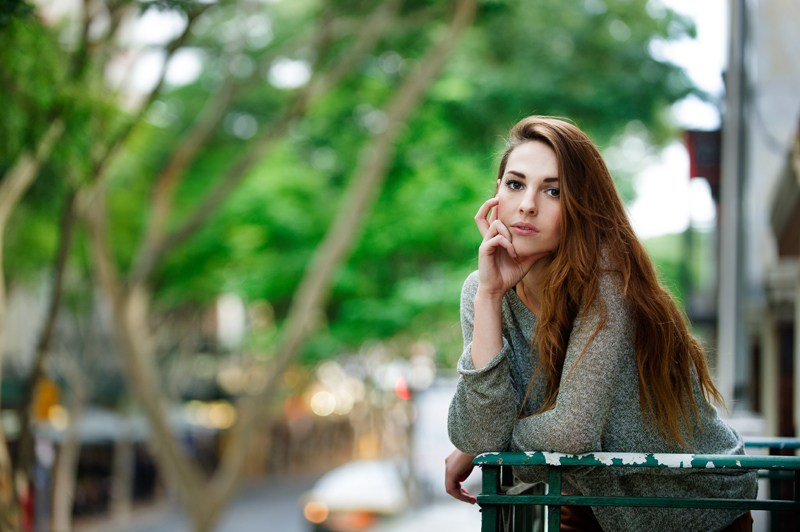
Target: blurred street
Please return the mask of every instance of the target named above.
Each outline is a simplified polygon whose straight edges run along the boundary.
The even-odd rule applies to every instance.
[[[245,486],[240,492],[221,519],[215,532],[243,532],[247,531],[270,532],[306,532],[310,529],[302,514],[297,501],[301,494],[310,488],[316,480],[316,476],[293,476],[280,478],[272,478],[260,483]],[[76,522],[75,532],[190,532],[189,522],[176,502],[134,512],[132,519],[126,523],[100,522],[86,523],[82,526]]]
[[[316,480],[315,476],[295,477],[274,478],[244,487],[221,520],[215,532],[308,532],[312,529],[303,517],[297,500],[304,492],[310,489]],[[386,519],[373,528],[372,532],[437,532],[448,529],[464,532],[476,532],[480,530],[480,513],[478,507],[466,504],[447,498],[437,497],[432,504]],[[190,532],[189,523],[176,504],[166,503],[135,512],[131,520],[124,524],[105,521],[76,523],[75,532]]]

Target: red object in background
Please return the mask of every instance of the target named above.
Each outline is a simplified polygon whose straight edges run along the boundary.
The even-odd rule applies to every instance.
[[[397,380],[395,386],[395,391],[397,396],[403,400],[410,400],[410,393],[404,377],[400,376]]]
[[[299,419],[305,416],[307,411],[307,406],[305,401],[301,395],[294,394],[289,396],[285,399],[282,407],[285,417],[290,420],[294,420]]]
[[[20,530],[23,532],[33,532],[33,495],[30,484],[26,481],[18,481],[17,490],[18,488]]]
[[[363,512],[355,511],[353,512],[344,512],[332,514],[325,522],[325,527],[331,530],[336,531],[358,532],[368,530],[376,522],[376,515],[369,512]]]
[[[690,158],[690,178],[701,177],[705,178],[712,187],[718,186],[720,182],[721,140],[721,131],[701,131],[687,130],[685,133],[685,142]]]

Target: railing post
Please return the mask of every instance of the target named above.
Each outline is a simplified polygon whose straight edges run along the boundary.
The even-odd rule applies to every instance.
[[[782,481],[776,475],[768,479],[769,487],[769,491],[768,496],[770,500],[777,500],[781,498],[781,485]],[[769,514],[770,532],[780,532],[781,528],[781,512],[770,512]],[[770,447],[768,451],[768,455],[781,455],[781,451],[778,449]]]
[[[474,464],[483,467],[483,492],[478,496],[483,512],[482,532],[531,532],[531,508],[536,510],[535,528],[537,532],[545,522],[551,532],[559,532],[561,523],[561,510],[563,505],[580,505],[617,507],[718,508],[771,511],[772,527],[794,527],[795,520],[800,518],[800,456],[775,456],[662,454],[614,453],[572,455],[542,452],[514,453],[489,453],[476,458]],[[784,495],[781,499],[760,500],[718,497],[704,498],[671,498],[628,495],[624,496],[595,494],[567,496],[562,495],[564,467],[589,465],[598,467],[701,468],[705,471],[714,468],[751,470],[766,470],[768,479],[783,481]],[[544,483],[535,488],[523,483],[504,490],[511,477],[507,466],[534,467],[548,467],[548,492],[544,495]],[[542,514],[543,505],[549,512],[546,520]],[[800,438],[795,446],[791,440],[792,448],[800,448]]]
[[[800,505],[800,470],[794,470],[794,495],[793,499],[796,505]],[[799,515],[800,511],[795,510],[795,516]]]
[[[560,467],[551,466],[549,470],[548,495],[560,496],[562,479],[561,474],[562,472]],[[560,530],[561,518],[561,505],[548,505],[548,528],[549,532],[557,532]]]
[[[482,465],[482,494],[487,495],[495,495],[499,493],[500,489],[500,466],[494,465]],[[498,532],[499,514],[497,505],[493,504],[484,504],[481,506],[482,520],[481,532]]]

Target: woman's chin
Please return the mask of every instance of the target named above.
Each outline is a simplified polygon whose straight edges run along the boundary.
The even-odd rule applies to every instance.
[[[517,255],[518,259],[525,260],[531,260],[531,259],[535,262],[542,258],[553,254],[552,250],[517,250]]]

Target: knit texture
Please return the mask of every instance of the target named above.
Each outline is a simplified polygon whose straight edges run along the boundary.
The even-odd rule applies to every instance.
[[[538,362],[538,348],[532,344],[537,319],[511,289],[505,294],[502,305],[503,349],[483,368],[475,369],[470,355],[474,323],[474,300],[479,284],[478,272],[472,272],[463,286],[461,300],[461,322],[465,347],[458,363],[460,378],[450,408],[448,426],[451,442],[467,454],[502,451],[545,451],[575,454],[590,452],[689,453],[675,441],[663,439],[654,420],[644,421],[639,401],[639,379],[634,350],[635,328],[630,307],[610,273],[601,276],[598,295],[591,307],[580,309],[569,340],[555,408],[533,416],[543,405],[547,376],[540,371],[531,389],[522,418],[516,422],[517,413]],[[596,467],[575,467],[565,469],[563,492],[591,496],[616,496],[756,498],[756,473],[740,471]],[[605,532],[649,531],[706,532],[723,529],[744,511],[734,510],[592,507]],[[693,392],[700,416],[692,425],[692,452],[696,454],[744,454],[742,437],[719,417],[716,409],[705,401],[693,372]],[[515,467],[515,476],[527,482],[539,482],[547,479],[547,467]],[[604,305],[607,317],[603,328],[592,338],[600,322]]]

